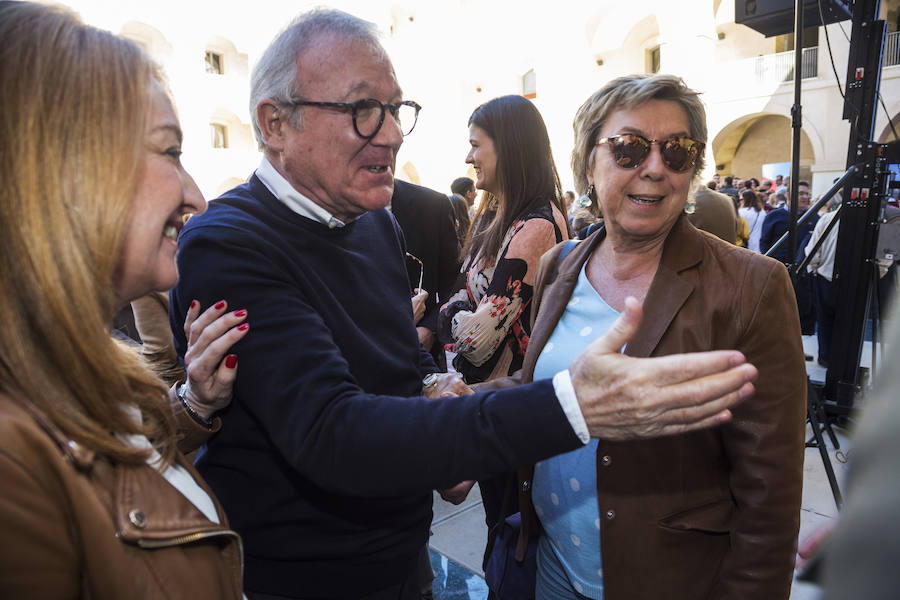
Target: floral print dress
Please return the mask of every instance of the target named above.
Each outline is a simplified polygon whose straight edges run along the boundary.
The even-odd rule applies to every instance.
[[[480,257],[470,262],[465,272],[466,286],[450,299],[441,310],[441,320],[453,343],[446,348],[457,353],[453,365],[469,384],[509,375],[520,369],[530,337],[530,308],[536,272],[541,256],[556,244],[568,238],[564,215],[555,207],[550,203],[515,220],[504,237],[497,260],[485,261]]]

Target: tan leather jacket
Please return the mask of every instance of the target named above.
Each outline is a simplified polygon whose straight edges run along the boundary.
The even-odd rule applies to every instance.
[[[222,526],[209,521],[198,509],[150,466],[124,467],[94,454],[66,437],[33,406],[19,404],[0,393],[0,550],[0,598],[169,599],[240,599],[242,592],[242,550],[239,536],[228,528],[224,513],[207,485],[179,452],[176,462],[187,469],[214,501]]]
[[[641,357],[720,349],[739,349],[759,371],[755,395],[733,410],[734,420],[725,426],[688,434],[638,442],[600,442],[596,455],[604,594],[608,600],[667,598],[671,600],[727,599],[788,599],[790,589],[802,491],[806,397],[804,356],[795,299],[786,270],[779,262],[725,243],[695,229],[683,216],[667,237],[661,262],[643,305],[644,320],[625,354]],[[533,331],[521,374],[521,381],[531,381],[536,360],[563,314],[582,267],[605,234],[602,229],[573,249],[561,262],[556,279],[550,284],[560,246],[543,257],[535,286]],[[530,501],[530,473],[519,474],[525,534],[533,534],[540,526]]]

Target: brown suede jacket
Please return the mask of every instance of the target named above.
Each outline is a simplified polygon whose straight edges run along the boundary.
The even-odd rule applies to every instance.
[[[790,589],[802,491],[806,397],[804,354],[795,299],[786,269],[780,263],[700,232],[681,216],[667,238],[661,262],[645,300],[641,326],[624,353],[644,357],[721,349],[738,349],[759,369],[755,395],[733,410],[733,421],[721,427],[647,441],[617,442],[600,441],[597,453],[597,490],[600,513],[604,592],[606,600],[788,599]],[[564,312],[584,263],[606,234],[603,228],[573,249],[559,264],[556,279],[552,279],[561,245],[543,257],[535,286],[533,332],[519,380],[531,381],[536,360]],[[530,472],[520,473],[520,493],[525,535],[533,535],[540,527],[530,501]]]
[[[242,594],[242,553],[240,537],[228,528],[225,515],[208,486],[179,452],[176,463],[185,468],[214,500],[221,525],[209,521],[194,505],[149,466],[125,467],[98,455],[67,438],[38,409],[0,394],[0,532],[0,598],[160,599],[240,599]],[[186,412],[175,413],[183,437],[178,447],[192,446],[210,433],[191,422]]]

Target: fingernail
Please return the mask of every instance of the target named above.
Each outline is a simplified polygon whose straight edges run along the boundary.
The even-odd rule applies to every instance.
[[[198,304],[197,300],[192,300],[191,304],[190,305],[190,309],[195,309]]]
[[[246,316],[247,312],[244,308],[240,310],[234,311],[233,316],[236,317],[242,317]]]
[[[226,357],[225,362],[225,366],[230,369],[236,368],[237,360],[237,355],[231,354]]]
[[[236,328],[240,331],[244,331],[248,329],[249,328],[249,324],[248,323],[244,323],[239,326]]]
[[[226,303],[223,299],[222,301],[220,301],[214,305],[214,309],[219,310],[220,310],[225,307]]]

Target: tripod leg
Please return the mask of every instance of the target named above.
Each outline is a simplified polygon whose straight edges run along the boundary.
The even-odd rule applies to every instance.
[[[818,390],[808,381],[808,408],[807,413],[820,455],[833,495],[836,505],[839,510],[843,508],[843,500],[826,445],[822,436],[819,414],[821,410],[820,396]],[[833,432],[829,433],[834,436]]]

